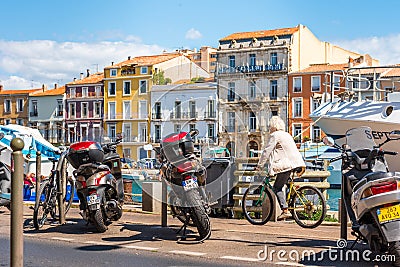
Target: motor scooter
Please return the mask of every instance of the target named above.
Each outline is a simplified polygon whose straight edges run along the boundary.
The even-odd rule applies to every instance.
[[[342,159],[342,175],[344,184],[342,184],[343,196],[346,209],[352,223],[352,234],[357,238],[355,244],[359,241],[364,241],[368,244],[372,252],[377,253],[388,253],[394,256],[393,266],[400,266],[400,172],[390,172],[385,159],[385,155],[396,155],[398,152],[385,151],[380,148],[388,142],[395,141],[400,139],[400,130],[394,131],[388,134],[386,140],[382,143],[378,145],[375,144],[371,128],[367,127],[349,129],[346,133],[346,143],[341,147],[333,142],[333,138],[323,138],[326,145],[334,146],[341,151],[341,155],[330,160],[332,162]]]
[[[0,161],[0,206],[4,206],[10,210],[11,208],[11,177],[12,177],[10,168],[7,165]],[[0,148],[0,155],[3,150],[7,149],[6,145],[5,147]],[[0,140],[4,137],[4,133],[0,133]]]

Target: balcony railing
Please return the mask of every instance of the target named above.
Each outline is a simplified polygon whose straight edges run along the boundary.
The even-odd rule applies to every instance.
[[[204,118],[207,119],[216,119],[216,112],[214,111],[212,112],[204,112]]]
[[[147,114],[132,113],[128,114],[119,113],[116,113],[112,114],[104,114],[104,119],[109,120],[125,120],[136,119],[147,120],[148,118]]]
[[[279,71],[283,71],[287,70],[287,66],[285,64],[281,63],[277,63],[277,64],[254,65],[245,65],[233,67],[227,66],[225,66],[218,68],[218,74],[223,74],[242,73],[251,73],[264,72]]]
[[[152,113],[152,119],[159,120],[163,119],[162,118],[162,113]]]
[[[36,111],[31,111],[30,113],[30,117],[37,117],[38,116],[38,112]]]
[[[103,92],[89,92],[85,95],[82,95],[82,93],[75,93],[74,95],[68,94],[66,94],[66,98],[102,98],[103,96]]]

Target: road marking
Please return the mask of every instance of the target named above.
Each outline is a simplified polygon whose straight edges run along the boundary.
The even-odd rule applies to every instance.
[[[160,248],[150,247],[135,246],[131,245],[122,245],[122,247],[127,248],[142,250],[152,251],[156,251]]]
[[[260,260],[256,258],[241,257],[233,256],[223,256],[219,258],[226,259],[235,260],[244,261],[259,262],[260,262]]]
[[[198,252],[186,251],[182,251],[175,250],[171,251],[168,252],[176,254],[181,254],[195,256],[202,256],[207,254],[205,253]]]
[[[33,237],[38,235],[33,234],[29,234],[25,233],[22,235],[29,237]]]
[[[88,244],[103,245],[111,245],[111,243],[102,242],[98,241],[86,241],[83,243]]]
[[[54,237],[50,238],[53,240],[66,241],[72,241],[76,239],[68,238]]]

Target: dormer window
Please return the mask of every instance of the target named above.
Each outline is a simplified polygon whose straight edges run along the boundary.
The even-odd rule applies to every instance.
[[[113,77],[117,76],[117,69],[110,69],[110,76]]]

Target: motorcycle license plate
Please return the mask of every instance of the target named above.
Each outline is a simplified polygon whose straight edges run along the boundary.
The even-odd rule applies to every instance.
[[[182,184],[185,191],[187,191],[191,189],[199,187],[198,186],[197,179],[191,178],[190,179],[182,181]]]
[[[98,195],[97,194],[94,194],[87,196],[87,203],[89,206],[94,205],[96,205],[100,203],[100,199]]]
[[[398,204],[396,205],[390,206],[377,209],[377,211],[378,219],[380,223],[384,223],[400,219],[400,204]]]

